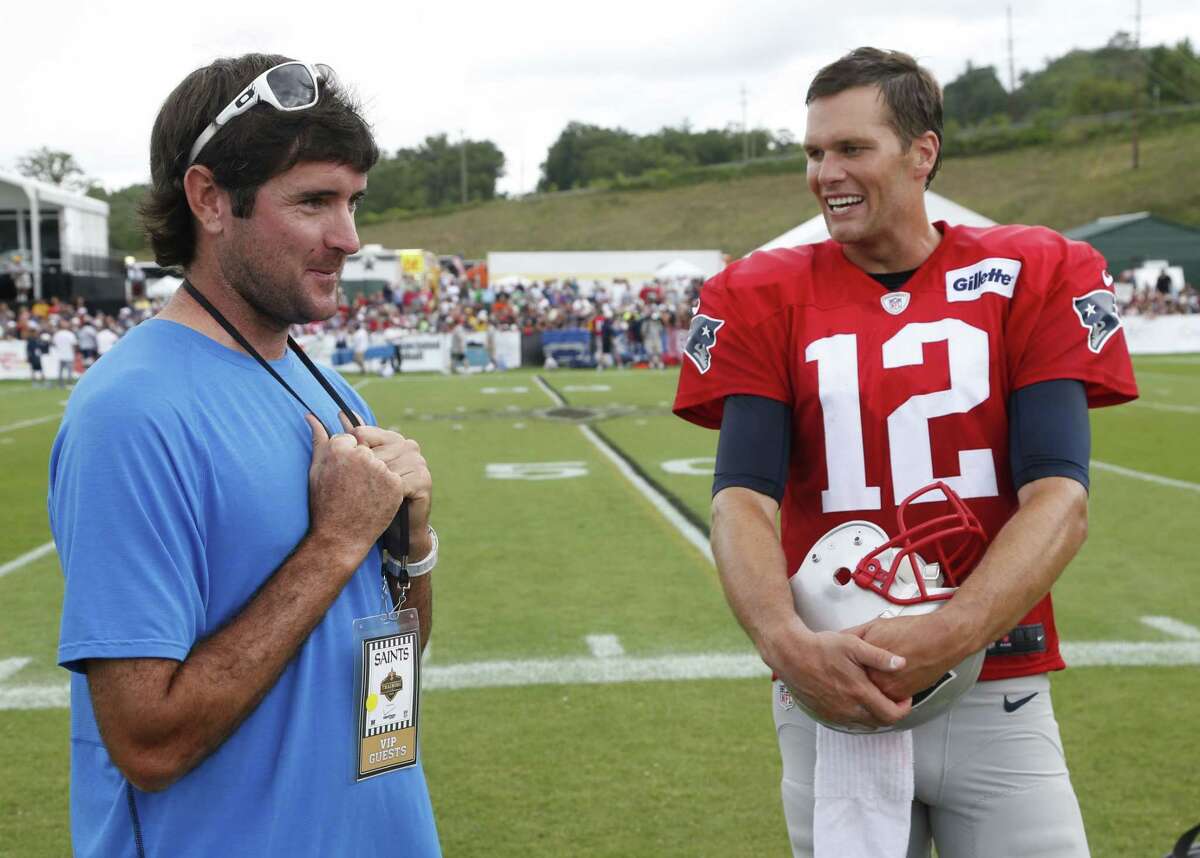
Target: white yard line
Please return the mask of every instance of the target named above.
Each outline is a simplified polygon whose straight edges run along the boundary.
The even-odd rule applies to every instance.
[[[1183,374],[1165,372],[1143,371],[1135,371],[1136,378],[1139,382],[1144,378],[1170,381],[1184,383],[1195,383],[1196,380],[1194,376]]]
[[[1133,642],[1116,641],[1102,642],[1063,643],[1061,648],[1064,659],[1070,667],[1115,666],[1171,666],[1200,665],[1200,642]]]
[[[642,495],[667,519],[669,523],[711,563],[715,563],[707,536],[680,513],[651,485],[642,477],[586,424],[580,424],[579,428],[582,433],[618,470],[633,486]],[[535,375],[533,380],[545,394],[560,407],[566,405],[565,400],[545,383],[539,376]]]
[[[585,640],[592,656],[598,658],[611,658],[625,655],[625,651],[620,643],[619,636],[612,634],[585,635]]]
[[[1104,471],[1108,471],[1120,475],[1152,483],[1196,492],[1200,492],[1200,484],[1161,476],[1135,470],[1093,459],[1091,462],[1091,466]]]
[[[1140,622],[1173,637],[1185,640],[1200,640],[1200,628],[1167,616],[1142,616]]]
[[[69,684],[65,683],[58,685],[32,686],[17,686],[0,689],[0,711],[8,710],[60,709],[69,708],[70,699]]]
[[[1184,405],[1179,405],[1164,403],[1136,400],[1128,404],[1139,407],[1162,411],[1171,412],[1193,414],[1200,414],[1200,406]]]
[[[614,656],[470,662],[452,665],[426,666],[423,672],[422,687],[430,691],[565,684],[569,685],[664,681],[720,680],[770,677],[770,671],[754,653],[700,653],[651,657]],[[1069,665],[1076,668],[1103,666],[1200,666],[1200,642],[1100,642],[1063,643],[1063,655]],[[0,710],[64,708],[69,704],[69,684],[0,687]]]
[[[0,578],[25,566],[54,551],[55,547],[54,543],[51,541],[28,552],[0,566]]]
[[[48,415],[29,419],[4,426],[0,426],[0,434],[11,432],[49,422],[61,419],[61,412],[60,414]]]
[[[641,494],[666,518],[671,525],[711,563],[715,564],[708,538],[703,532],[689,521],[607,444],[586,424],[582,424],[578,427],[584,435],[602,454],[606,456],[634,487]]]

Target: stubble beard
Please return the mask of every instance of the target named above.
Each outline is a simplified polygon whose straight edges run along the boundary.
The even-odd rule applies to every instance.
[[[305,312],[296,300],[303,294],[301,285],[281,274],[282,264],[272,264],[273,260],[254,248],[254,237],[238,233],[218,259],[223,278],[269,328],[284,331],[291,325],[320,321],[312,311]]]

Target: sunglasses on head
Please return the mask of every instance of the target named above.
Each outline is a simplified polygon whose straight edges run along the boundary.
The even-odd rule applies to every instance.
[[[258,76],[235,97],[200,134],[191,148],[187,165],[191,166],[219,129],[260,102],[266,103],[281,111],[297,111],[313,107],[319,99],[318,81],[331,81],[335,76],[331,66],[323,64],[312,65],[297,61],[289,61],[268,69]]]

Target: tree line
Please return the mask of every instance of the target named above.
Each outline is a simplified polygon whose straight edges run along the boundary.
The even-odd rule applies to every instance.
[[[1070,51],[1037,71],[1024,71],[1011,91],[1003,86],[994,66],[968,66],[943,88],[948,147],[974,133],[1020,124],[1043,123],[1068,117],[1200,103],[1200,58],[1187,39],[1172,46],[1137,48],[1128,33],[1119,32],[1100,49]],[[537,189],[541,192],[610,187],[638,187],[630,178],[694,174],[716,165],[802,155],[801,147],[789,130],[745,129],[733,124],[721,129],[693,130],[687,123],[642,135],[571,120],[548,150]],[[385,153],[371,174],[368,194],[359,210],[366,220],[389,220],[414,212],[440,209],[494,199],[498,179],[504,175],[505,156],[493,140],[453,140],[441,134],[427,137],[420,144]],[[43,148],[18,160],[18,170],[26,175],[85,192],[110,204],[110,245],[118,252],[141,250],[146,244],[135,212],[147,186],[137,184],[109,192],[90,179],[70,153]],[[998,146],[1020,145],[1001,134]]]
[[[986,123],[997,124],[1074,116],[1085,116],[1133,110],[1136,106],[1146,109],[1200,103],[1200,59],[1187,38],[1175,45],[1137,49],[1130,34],[1118,31],[1102,49],[1074,50],[1048,62],[1043,70],[1022,72],[1016,86],[1009,92],[1002,85],[994,66],[973,67],[970,63],[961,75],[944,86],[944,109],[948,136],[959,130]]]

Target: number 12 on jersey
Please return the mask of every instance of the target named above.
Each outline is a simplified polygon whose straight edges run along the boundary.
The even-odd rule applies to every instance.
[[[923,364],[925,343],[947,342],[950,388],[911,396],[886,417],[893,495],[898,500],[940,478],[964,498],[996,496],[998,489],[993,453],[990,448],[962,450],[958,453],[959,475],[934,477],[929,422],[936,417],[967,412],[986,401],[990,394],[988,333],[954,317],[932,322],[907,324],[883,344],[880,357],[884,370]],[[881,487],[867,485],[859,377],[858,335],[836,334],[812,342],[805,350],[805,361],[817,363],[818,393],[823,415],[828,486],[821,494],[823,512],[881,509]],[[943,500],[942,492],[933,492],[916,502]]]

